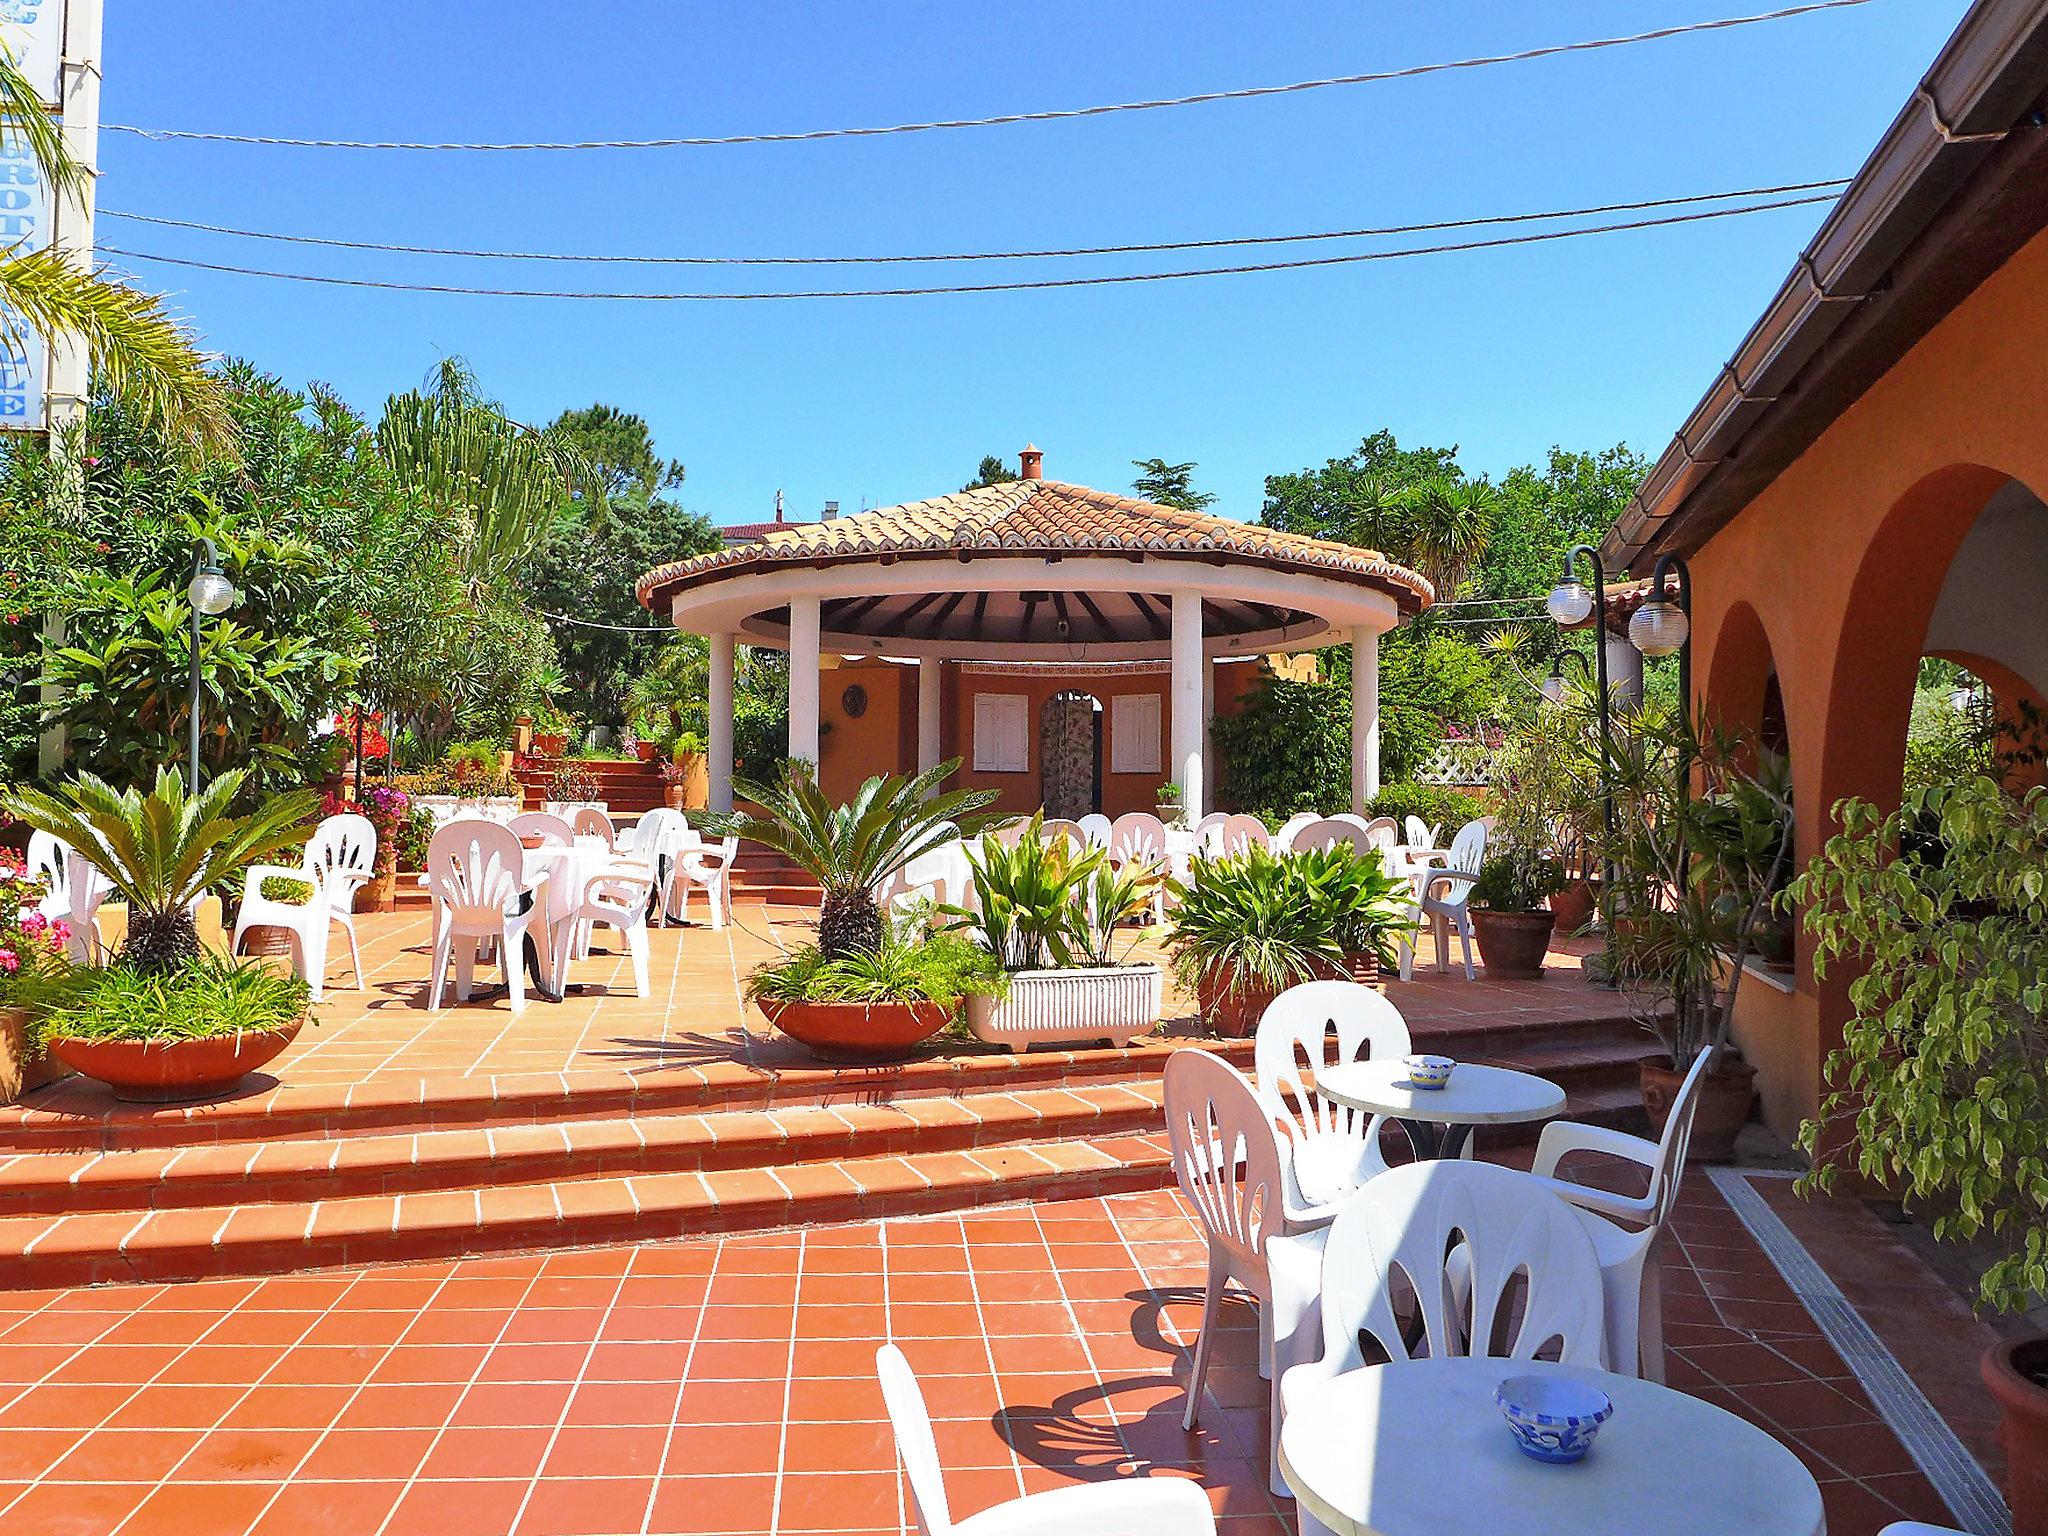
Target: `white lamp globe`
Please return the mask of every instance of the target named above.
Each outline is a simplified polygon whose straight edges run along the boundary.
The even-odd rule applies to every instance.
[[[1653,600],[1642,605],[1631,618],[1628,631],[1630,640],[1641,653],[1650,657],[1664,657],[1677,652],[1689,637],[1689,619],[1677,604],[1660,600]]]
[[[194,575],[188,587],[188,596],[193,606],[198,612],[211,616],[216,616],[226,611],[234,604],[235,592],[232,582],[221,572],[202,570]]]
[[[1550,618],[1561,627],[1571,627],[1584,622],[1591,614],[1593,606],[1593,596],[1584,585],[1575,579],[1567,578],[1559,583],[1546,598],[1546,605]]]
[[[1540,693],[1546,704],[1554,706],[1559,704],[1563,701],[1565,686],[1564,679],[1560,673],[1552,672],[1540,685]]]

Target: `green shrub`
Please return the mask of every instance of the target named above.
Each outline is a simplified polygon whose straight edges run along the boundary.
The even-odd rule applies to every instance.
[[[1447,843],[1460,827],[1487,814],[1486,804],[1475,796],[1447,787],[1408,780],[1385,785],[1366,807],[1368,816],[1388,816],[1405,827],[1405,818],[1413,814],[1439,830],[1440,840]]]
[[[51,981],[36,999],[42,1038],[64,1037],[103,1041],[159,1041],[190,1040],[275,1031],[307,1015],[309,992],[306,982],[256,963],[241,963],[206,952],[174,969],[149,973],[121,963],[104,968],[77,967]]]
[[[1562,866],[1553,858],[1540,854],[1509,853],[1486,858],[1468,898],[1474,906],[1504,912],[1527,912],[1539,909],[1547,898],[1561,891],[1567,883]]]

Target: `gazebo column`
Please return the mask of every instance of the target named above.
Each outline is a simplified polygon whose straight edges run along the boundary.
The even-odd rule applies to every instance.
[[[1352,796],[1354,813],[1362,812],[1366,803],[1380,792],[1379,735],[1378,634],[1359,627],[1352,632]]]
[[[707,707],[708,741],[708,807],[715,812],[730,812],[733,806],[735,647],[734,635],[727,632],[709,635]]]
[[[1613,700],[1640,707],[1644,697],[1643,654],[1626,635],[1605,631],[1603,635],[1606,652],[1606,663],[1610,694]]]
[[[920,773],[937,766],[942,759],[941,733],[943,661],[937,657],[927,656],[918,660],[917,717],[917,768]]]
[[[1201,596],[1198,591],[1182,590],[1171,594],[1171,685],[1170,708],[1172,753],[1171,770],[1182,791],[1184,814],[1190,822],[1198,821],[1206,809],[1203,745],[1207,729]]]
[[[789,650],[790,662],[789,695],[788,757],[807,761],[815,768],[819,763],[821,605],[818,596],[792,598],[789,607]]]

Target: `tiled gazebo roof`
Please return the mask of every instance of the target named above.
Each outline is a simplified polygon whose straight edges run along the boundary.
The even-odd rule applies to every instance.
[[[898,558],[1057,554],[1065,556],[1155,554],[1258,564],[1355,583],[1383,592],[1410,615],[1434,601],[1429,581],[1375,551],[1045,479],[1030,478],[806,524],[774,527],[759,539],[655,568],[641,577],[636,588],[641,603],[650,607],[675,592],[721,576],[785,565],[818,565]]]

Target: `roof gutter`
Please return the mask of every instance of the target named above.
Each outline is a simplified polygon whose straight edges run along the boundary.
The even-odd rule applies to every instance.
[[[1737,350],[1655,464],[1602,544],[1601,558],[1612,567],[1635,569],[1683,538],[1680,517],[1791,387],[1828,341],[1869,297],[1883,290],[1892,267],[1997,144],[2025,125],[2048,80],[2048,0],[1980,0],[1965,17]]]

